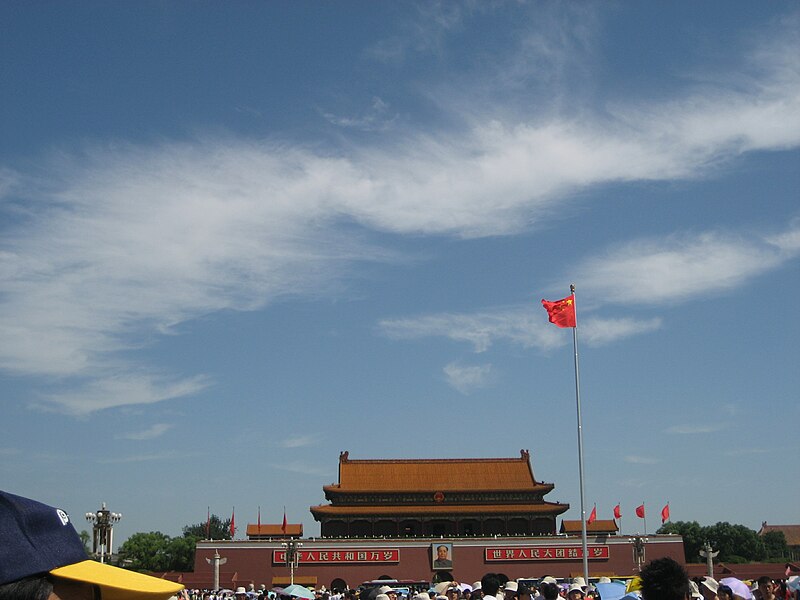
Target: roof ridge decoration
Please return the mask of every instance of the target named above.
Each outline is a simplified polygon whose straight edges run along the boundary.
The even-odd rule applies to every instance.
[[[510,457],[482,458],[446,458],[406,459],[349,459],[349,451],[341,451],[339,458],[340,465],[344,463],[359,463],[363,464],[372,463],[378,463],[382,464],[393,463],[409,464],[428,463],[464,463],[487,462],[530,462],[530,451],[526,449],[520,449],[520,458]]]

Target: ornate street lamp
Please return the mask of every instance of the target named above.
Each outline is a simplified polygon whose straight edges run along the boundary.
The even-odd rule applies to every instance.
[[[633,547],[633,556],[636,566],[637,571],[641,571],[643,565],[645,561],[645,546],[648,541],[648,538],[636,534],[631,540]]]
[[[294,570],[299,566],[300,556],[299,548],[304,544],[294,540],[291,541],[280,543],[285,549],[285,564],[290,568],[290,584],[294,585]]]
[[[122,518],[122,514],[109,511],[106,507],[105,501],[96,513],[87,512],[85,516],[87,521],[93,523],[93,547],[92,551],[95,556],[99,556],[100,563],[104,563],[106,555],[110,556],[112,553],[113,529],[113,525],[118,522]]]

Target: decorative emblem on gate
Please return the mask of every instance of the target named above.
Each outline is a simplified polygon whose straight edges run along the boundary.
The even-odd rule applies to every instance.
[[[437,491],[436,493],[435,491],[433,498],[435,502],[440,503],[444,501],[445,497],[443,492],[439,491]]]

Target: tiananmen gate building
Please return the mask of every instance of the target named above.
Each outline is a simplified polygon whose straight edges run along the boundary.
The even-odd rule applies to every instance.
[[[233,588],[251,583],[270,587],[289,584],[290,570],[286,562],[287,543],[295,545],[294,583],[332,589],[354,588],[363,582],[379,579],[473,582],[489,571],[499,573],[510,579],[577,576],[582,574],[582,546],[579,521],[575,532],[575,521],[563,521],[560,534],[555,519],[570,508],[566,504],[544,500],[555,486],[535,479],[528,450],[522,450],[519,457],[490,459],[450,459],[352,460],[346,451],[339,455],[339,482],[322,487],[327,503],[309,508],[320,525],[320,538],[302,538],[302,525],[247,525],[247,540],[201,541],[197,543],[194,572],[184,574],[181,579],[187,587],[212,588],[216,555],[220,564],[218,574],[220,586]],[[677,535],[619,536],[614,521],[602,521],[587,530],[589,575],[628,577],[637,572],[639,562],[667,555],[684,563],[683,540]]]

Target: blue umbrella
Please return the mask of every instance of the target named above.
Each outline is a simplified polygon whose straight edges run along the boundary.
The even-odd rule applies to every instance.
[[[609,583],[599,583],[595,584],[596,588],[600,595],[602,600],[620,600],[626,595],[626,587],[625,583],[615,582]]]
[[[307,588],[303,586],[297,584],[293,584],[288,586],[283,590],[282,595],[286,595],[293,596],[307,600],[312,600],[315,598],[315,594]]]

